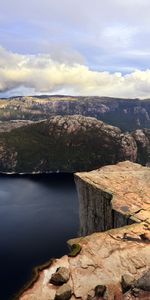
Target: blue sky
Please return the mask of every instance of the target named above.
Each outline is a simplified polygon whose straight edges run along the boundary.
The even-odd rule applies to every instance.
[[[150,0],[144,0],[54,0],[1,0],[0,21],[0,96],[22,95],[35,94],[53,94],[60,93],[78,95],[91,95],[125,97],[139,97],[143,98],[150,97],[150,73],[149,69],[150,53]]]

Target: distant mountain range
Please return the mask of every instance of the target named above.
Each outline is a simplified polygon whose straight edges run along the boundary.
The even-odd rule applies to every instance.
[[[145,100],[133,99],[125,99],[105,97],[84,97],[61,96],[45,96],[23,97],[14,97],[6,99],[0,99],[0,121],[21,120],[29,120],[36,121],[49,118],[50,116],[59,115],[74,115],[81,114],[79,115],[94,117],[107,123],[120,128],[124,131],[132,131],[138,129],[146,128],[150,128],[150,99]]]

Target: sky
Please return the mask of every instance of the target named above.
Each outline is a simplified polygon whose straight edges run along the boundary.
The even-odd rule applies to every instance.
[[[150,98],[150,0],[29,0],[1,0],[0,7],[0,97],[6,97],[18,95],[59,94],[98,96],[106,96],[132,98]]]

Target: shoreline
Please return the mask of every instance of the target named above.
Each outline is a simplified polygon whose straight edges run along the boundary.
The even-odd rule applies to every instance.
[[[13,177],[18,176],[22,177],[21,176],[23,177],[24,176],[38,176],[42,175],[40,176],[55,175],[62,175],[60,174],[64,175],[65,174],[72,175],[76,172],[69,171],[71,172],[62,171],[56,170],[58,171],[53,171],[39,172],[41,171],[35,172],[1,172],[0,170],[0,176],[6,176],[6,177],[8,176]]]
[[[19,297],[28,289],[32,288],[32,287],[37,280],[38,280],[40,276],[40,272],[41,272],[47,268],[51,266],[51,265],[55,259],[53,258],[51,258],[51,259],[44,263],[44,264],[36,266],[32,269],[31,273],[31,277],[17,293],[13,296],[12,300],[19,300]]]

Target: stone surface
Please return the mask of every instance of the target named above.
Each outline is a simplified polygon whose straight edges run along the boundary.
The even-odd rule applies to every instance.
[[[137,153],[137,162],[142,164],[150,166],[150,129],[139,129],[132,133],[132,135],[136,142],[138,150]]]
[[[90,211],[90,216],[96,215],[101,208],[104,215],[103,222],[110,225],[109,217],[106,218],[105,211],[111,215],[116,208],[118,211],[115,217],[120,219],[120,214],[124,215],[129,214],[129,220],[131,215],[136,216],[136,223],[102,232],[96,232],[90,235],[73,239],[68,242],[70,246],[75,245],[80,245],[80,250],[75,257],[64,256],[60,259],[54,260],[51,266],[40,272],[38,280],[20,296],[19,300],[50,300],[55,298],[58,292],[59,287],[50,283],[49,282],[52,275],[60,267],[68,268],[70,275],[68,283],[72,291],[71,300],[79,299],[86,300],[103,300],[150,300],[149,284],[150,264],[150,223],[147,217],[147,212],[150,208],[149,204],[150,196],[149,190],[150,186],[150,169],[139,165],[128,162],[124,162],[114,166],[108,166],[92,172],[76,174],[77,184],[82,181],[93,189],[82,189],[83,197],[79,199],[87,198],[87,205],[85,208],[86,212],[85,217]],[[134,284],[129,291],[125,292],[122,288],[122,277],[126,278],[126,283],[133,280]],[[95,293],[96,286],[106,286],[106,291],[104,295]],[[85,218],[83,231],[86,231],[87,221]],[[142,218],[136,215],[142,208]],[[104,210],[101,204],[101,195],[103,199]],[[143,222],[144,210],[146,213],[146,217]],[[112,221],[111,225],[113,228],[114,224]],[[105,201],[111,205],[106,205]],[[95,203],[96,196],[97,206]]]
[[[70,278],[68,282],[72,290],[73,294],[71,298],[72,300],[77,298],[85,300],[87,299],[88,293],[90,295],[97,285],[106,285],[107,289],[107,300],[112,300],[115,295],[121,295],[121,280],[123,275],[126,274],[133,276],[134,280],[138,279],[150,269],[150,243],[145,242],[140,236],[146,232],[150,231],[150,227],[142,223],[140,224],[134,224],[117,229],[113,229],[109,231],[101,233],[95,233],[89,236],[72,240],[68,243],[72,244],[79,243],[82,248],[81,252],[75,257],[70,257],[66,256],[54,261],[52,265],[47,269],[42,271],[38,281],[20,297],[20,300],[45,300],[54,299],[57,289],[57,287],[49,283],[51,276],[57,268],[63,265],[70,270]],[[125,234],[135,237],[130,240],[124,238]]]
[[[57,285],[61,285],[65,283],[69,280],[69,275],[70,277],[69,271],[68,269],[64,267],[60,267],[53,275],[52,273],[52,276],[50,280],[50,283]]]
[[[122,277],[122,281],[121,282],[123,290],[124,291],[126,291],[130,289],[133,285],[135,283],[133,275],[128,274],[124,274]]]
[[[49,282],[51,278],[52,274],[54,274],[57,270],[60,267],[64,267],[68,269],[70,269],[69,261],[67,256],[63,256],[60,260],[57,259],[53,260],[53,262],[50,267],[40,272],[39,273],[39,277],[37,281],[35,283],[32,288],[28,289],[23,295],[19,297],[19,299],[32,300],[50,300],[55,298],[56,292],[59,287],[56,286],[50,283]],[[71,279],[71,277],[69,281],[70,283]]]
[[[123,297],[123,300],[150,300],[150,292],[146,292],[142,290],[138,290],[138,292],[130,291],[126,293]]]
[[[95,295],[96,297],[100,297],[104,296],[104,294],[106,290],[106,286],[104,285],[97,285],[95,288]]]
[[[150,293],[150,269],[149,271],[145,273],[142,277],[142,278],[139,279],[136,283],[136,287],[146,291],[149,291]]]
[[[64,286],[59,287],[57,291],[56,290],[55,300],[69,300],[71,298],[72,292],[70,285],[66,284],[62,285]]]
[[[112,228],[114,228],[129,224],[133,222],[139,222],[144,221],[148,224],[150,224],[150,168],[136,164],[126,161],[128,162],[122,162],[112,166],[106,166],[100,169],[89,172],[76,173],[75,177],[80,203],[80,212],[81,234],[84,235],[97,231],[103,231]],[[148,234],[146,239],[149,239]],[[124,238],[131,238],[127,236]]]

